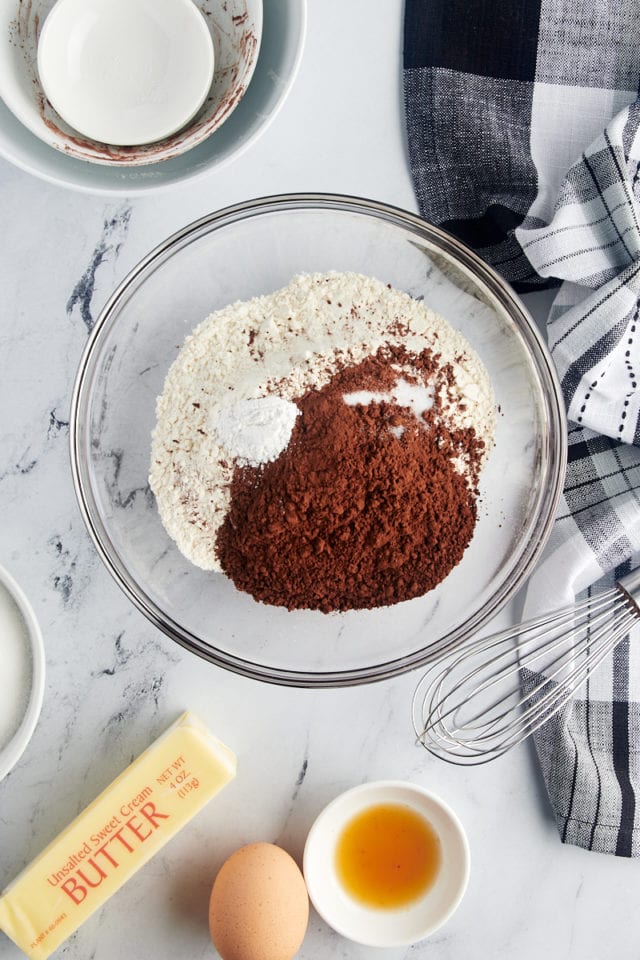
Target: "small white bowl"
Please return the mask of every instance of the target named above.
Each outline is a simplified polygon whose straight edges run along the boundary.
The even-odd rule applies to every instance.
[[[15,580],[4,568],[0,567],[0,602],[4,602],[6,596],[15,606],[13,610],[15,617],[10,617],[20,624],[20,636],[16,642],[24,644],[24,668],[19,671],[23,676],[25,687],[23,696],[17,699],[17,713],[10,729],[4,731],[9,740],[0,740],[0,781],[4,778],[18,762],[32,736],[40,714],[44,693],[45,671],[45,654],[42,634],[34,612],[24,593]],[[7,652],[2,645],[11,640],[4,636],[0,636],[0,657],[7,666]]]
[[[367,946],[382,947],[408,946],[431,934],[449,919],[459,904],[467,887],[470,865],[469,849],[464,829],[455,814],[442,800],[418,785],[402,781],[378,781],[357,786],[340,795],[321,812],[310,830],[304,849],[303,869],[311,902],[320,916],[337,932],[348,939]],[[434,882],[421,897],[405,907],[392,909],[371,908],[355,900],[342,886],[336,868],[336,846],[343,829],[352,818],[364,810],[379,804],[398,804],[408,807],[422,816],[436,832],[441,845],[441,863]]]
[[[202,13],[192,0],[57,0],[42,28],[37,50],[38,73],[45,95],[63,119],[82,135],[111,145],[132,146],[155,142],[171,135],[186,125],[197,113],[209,93],[214,74],[214,50],[212,38]]]

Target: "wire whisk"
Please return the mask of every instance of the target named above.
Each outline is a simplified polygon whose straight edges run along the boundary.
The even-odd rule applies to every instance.
[[[469,641],[450,651],[432,665],[421,679],[413,698],[413,722],[416,735],[428,751],[446,761],[463,765],[481,764],[496,758],[522,742],[560,711],[640,619],[640,571],[640,567],[617,581],[612,588],[552,613],[486,637]]]

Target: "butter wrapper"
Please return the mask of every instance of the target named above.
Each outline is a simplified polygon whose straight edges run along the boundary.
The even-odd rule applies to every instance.
[[[0,928],[33,960],[44,960],[144,864],[236,775],[235,755],[191,713],[185,713],[74,820],[7,888],[0,899]]]

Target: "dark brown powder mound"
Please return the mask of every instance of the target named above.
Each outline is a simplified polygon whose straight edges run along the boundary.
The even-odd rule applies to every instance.
[[[217,548],[222,567],[238,588],[267,603],[286,607],[318,609],[325,612],[383,606],[420,596],[436,586],[460,560],[472,536],[476,520],[476,493],[452,464],[451,457],[465,450],[476,476],[483,446],[473,430],[453,431],[434,427],[437,404],[419,422],[409,409],[384,402],[349,407],[342,395],[359,390],[385,391],[396,384],[399,374],[390,364],[411,362],[423,381],[437,377],[446,382],[450,373],[427,350],[418,358],[399,348],[387,349],[355,366],[344,369],[324,388],[309,392],[297,402],[301,411],[288,446],[276,461],[257,467],[237,468],[232,482],[230,510],[218,535]]]

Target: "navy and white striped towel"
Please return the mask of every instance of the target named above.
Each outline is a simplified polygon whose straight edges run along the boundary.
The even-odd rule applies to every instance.
[[[406,0],[404,62],[405,105],[410,163],[421,213],[470,244],[521,292],[561,284],[548,320],[548,339],[562,385],[569,418],[569,461],[564,494],[553,534],[527,590],[525,616],[560,606],[587,592],[599,590],[640,561],[640,104],[639,0],[526,0],[514,4],[485,0]],[[565,713],[544,726],[536,735],[536,748],[562,841],[622,856],[640,856],[640,629],[634,627]]]

